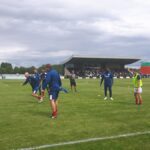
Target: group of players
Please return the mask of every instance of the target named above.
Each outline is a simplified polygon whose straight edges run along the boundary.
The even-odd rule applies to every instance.
[[[51,116],[52,118],[56,118],[58,113],[58,108],[57,99],[60,91],[67,93],[68,91],[62,87],[62,84],[61,79],[59,74],[56,70],[52,69],[51,65],[50,64],[46,64],[48,65],[45,65],[45,69],[40,75],[35,68],[34,73],[34,75],[30,75],[27,71],[25,74],[26,79],[23,85],[25,85],[29,82],[32,88],[32,96],[38,99],[39,102],[42,102],[45,94],[45,90],[47,89],[49,95],[50,103],[52,111],[52,115]],[[39,95],[38,93],[39,90]]]
[[[131,77],[132,75],[134,90],[135,104],[137,105],[141,105],[143,100],[142,99],[141,92],[142,94],[142,87],[143,85],[141,76],[138,70],[132,70],[128,69],[128,70],[130,74]],[[104,100],[107,100],[107,90],[109,90],[109,94],[110,100],[113,100],[112,95],[113,78],[113,75],[109,69],[107,68],[105,72],[102,74],[101,78],[100,87],[102,83],[104,80],[104,93],[105,97]]]
[[[60,76],[58,72],[52,68],[50,64],[46,64],[48,65],[45,65],[45,70],[42,70],[42,72],[40,75],[36,69],[34,71],[34,75],[30,75],[27,71],[25,74],[26,79],[23,85],[25,85],[29,82],[32,88],[32,96],[36,98],[36,100],[37,98],[39,103],[42,102],[45,94],[45,90],[47,89],[49,96],[50,103],[52,111],[52,115],[51,116],[52,118],[56,118],[58,113],[58,105],[57,101],[59,94],[60,91],[62,91],[66,93],[68,93],[68,91],[62,87],[62,84]],[[130,71],[129,69],[129,71],[133,77],[134,93],[135,98],[135,102],[137,105],[141,105],[142,103],[142,99],[141,95],[142,91],[142,80],[140,75],[141,74],[136,71]],[[113,79],[113,75],[109,69],[107,68],[101,77],[100,86],[101,86],[104,80],[104,96],[105,94],[104,100],[107,100],[107,90],[109,90],[109,94],[110,100],[113,100],[112,93]],[[71,89],[72,91],[74,87],[74,91],[77,92],[76,87],[75,75],[74,70],[70,76],[70,82]],[[39,95],[38,93],[39,90]]]

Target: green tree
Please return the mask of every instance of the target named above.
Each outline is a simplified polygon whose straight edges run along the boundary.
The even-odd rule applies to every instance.
[[[2,62],[1,65],[1,72],[2,74],[6,73],[10,74],[13,73],[13,69],[12,64],[4,62]]]
[[[52,65],[52,68],[56,69],[62,76],[64,74],[64,70],[63,67],[64,69],[63,65],[59,64],[60,65]]]
[[[17,74],[15,73],[20,73],[20,68],[18,67],[14,67],[13,72],[13,73]]]

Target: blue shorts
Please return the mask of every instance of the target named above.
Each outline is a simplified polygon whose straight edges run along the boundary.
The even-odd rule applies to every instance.
[[[49,94],[49,99],[52,100],[56,101],[57,100],[59,95],[59,91],[50,91]]]
[[[38,91],[39,89],[39,86],[37,86],[33,88],[32,91],[35,95]]]

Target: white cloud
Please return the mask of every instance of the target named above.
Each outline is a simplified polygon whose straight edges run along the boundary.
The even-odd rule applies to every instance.
[[[1,52],[8,53],[13,53],[16,52],[14,53],[25,51],[25,48],[21,47],[15,47],[11,46],[7,47],[1,47],[0,45],[0,52],[3,53]]]
[[[60,50],[56,52],[54,51],[48,52],[47,54],[51,57],[56,57],[69,56],[73,54],[73,52],[69,50]]]
[[[0,0],[0,47],[0,61],[5,60],[16,64],[31,65],[42,65],[50,60],[52,64],[58,62],[72,54],[105,55],[120,55],[131,56],[129,55],[137,56],[141,55],[142,58],[150,58],[150,53],[149,49],[150,45],[149,41],[150,39],[150,2],[141,0],[104,0],[78,0],[74,1],[66,0],[57,0],[53,1],[47,0],[42,1],[40,0]]]

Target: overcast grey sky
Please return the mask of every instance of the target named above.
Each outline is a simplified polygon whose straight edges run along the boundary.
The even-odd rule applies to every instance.
[[[146,0],[145,1],[141,0],[0,0],[0,62],[9,62],[18,66],[22,65],[27,66],[33,66],[31,65],[39,66],[46,63],[53,63],[51,64],[59,63],[74,54],[75,55],[103,56],[124,57],[139,57],[145,60],[150,60],[150,1]]]

